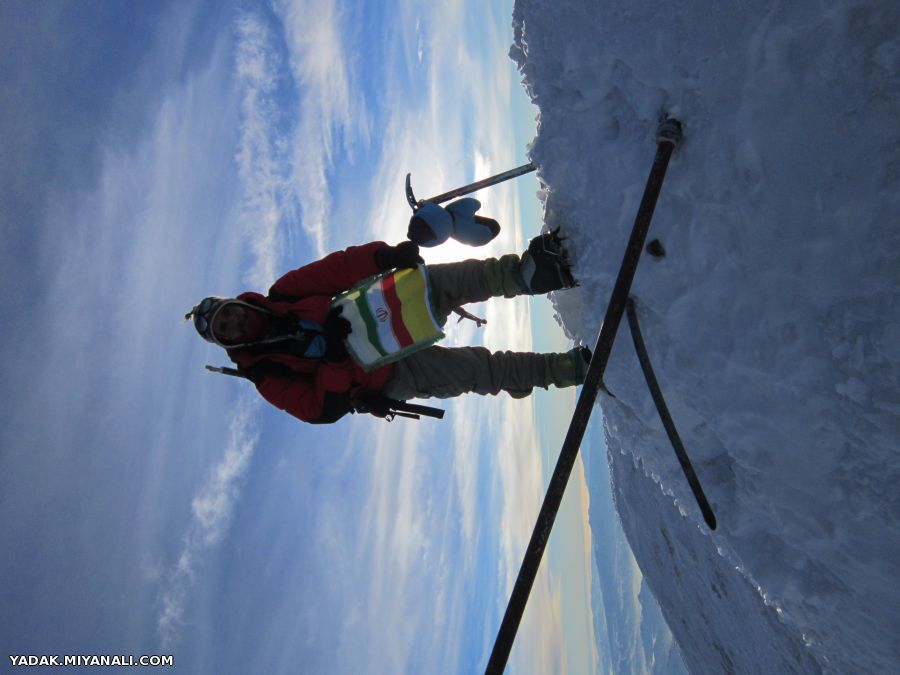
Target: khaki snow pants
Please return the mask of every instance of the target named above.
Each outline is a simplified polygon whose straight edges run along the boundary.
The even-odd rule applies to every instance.
[[[535,386],[546,388],[551,384],[560,387],[577,385],[574,360],[568,353],[543,354],[505,351],[493,353],[479,346],[455,348],[432,346],[395,363],[392,375],[381,392],[387,396],[402,400],[417,398],[450,398],[465,393],[497,395],[502,390],[516,398],[527,397]],[[501,257],[428,266],[434,309],[438,319],[443,325],[453,310],[467,303],[484,301],[492,297],[513,297],[527,293],[519,279],[519,255],[509,254]]]

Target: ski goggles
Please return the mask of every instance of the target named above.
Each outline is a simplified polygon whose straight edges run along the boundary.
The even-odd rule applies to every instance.
[[[217,343],[212,334],[212,322],[218,309],[225,303],[227,299],[215,296],[206,297],[186,315],[185,319],[193,319],[194,326],[200,336],[210,342]]]

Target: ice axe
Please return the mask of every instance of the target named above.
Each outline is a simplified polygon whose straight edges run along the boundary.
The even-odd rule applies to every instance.
[[[455,189],[424,200],[417,200],[411,186],[411,174],[407,172],[405,183],[406,198],[414,213],[426,202],[430,202],[438,204],[505,181],[535,171],[537,167],[533,163],[529,163],[493,176]]]

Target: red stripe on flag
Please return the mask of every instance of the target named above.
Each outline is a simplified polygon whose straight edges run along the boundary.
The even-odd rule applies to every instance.
[[[407,347],[413,343],[413,339],[403,322],[401,307],[401,303],[397,294],[395,285],[395,281],[392,275],[385,277],[382,281],[382,290],[386,301],[391,311],[391,323],[394,334],[398,341],[401,347]]]

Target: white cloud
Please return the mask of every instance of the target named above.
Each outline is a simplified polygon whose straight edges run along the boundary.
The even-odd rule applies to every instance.
[[[338,138],[345,151],[352,152],[355,143],[368,144],[370,139],[370,122],[362,98],[356,93],[359,89],[355,74],[348,63],[349,53],[341,26],[341,16],[333,0],[285,0],[275,3],[275,10],[283,24],[289,57],[289,65],[301,97],[298,113],[299,120],[291,138],[293,198],[300,204],[302,226],[313,241],[316,252],[321,256],[326,253],[333,195],[329,184],[328,171],[332,169]]]
[[[240,188],[240,206],[232,228],[237,230],[242,243],[248,244],[254,255],[244,280],[253,288],[265,289],[277,278],[281,251],[279,229],[284,217],[283,206],[289,182],[285,174],[286,155],[283,139],[278,131],[279,113],[275,97],[280,65],[269,30],[257,16],[244,13],[235,22],[236,48],[234,65],[241,117],[237,150],[235,154]],[[260,407],[259,398],[254,393],[239,400],[231,416],[230,441],[218,463],[200,487],[192,501],[192,515],[177,562],[164,579],[161,594],[162,608],[156,624],[165,645],[170,645],[176,641],[196,572],[203,565],[204,557],[220,542],[227,532],[235,504],[239,500],[241,480],[247,469],[257,441],[251,422]]]
[[[113,110],[96,110],[97,126],[77,131],[86,136],[96,135],[96,175],[84,175],[75,184],[55,184],[47,188],[46,217],[32,227],[40,247],[38,259],[28,261],[35,275],[21,280],[34,304],[15,318],[29,339],[15,353],[29,377],[11,405],[19,447],[39,449],[8,475],[40,475],[42,486],[40,508],[28,509],[29,518],[41,518],[43,536],[62,543],[73,568],[86,569],[84,587],[124,585],[125,570],[142,568],[154,575],[165,566],[159,561],[160,531],[170,516],[180,479],[167,472],[179,471],[184,427],[194,423],[187,435],[196,445],[196,429],[205,426],[203,402],[217,397],[181,386],[194,381],[184,371],[203,364],[189,361],[200,341],[181,317],[195,301],[200,288],[233,278],[228,268],[238,256],[241,241],[232,235],[230,187],[235,107],[229,97],[230,62],[224,38],[209,44],[201,66],[184,74],[195,7],[182,5],[160,20],[161,33],[145,47],[149,54],[135,79],[120,86]],[[133,602],[127,609],[109,608],[106,630],[140,631],[141,611]],[[121,544],[111,550],[91,546],[85,532],[100,532]],[[84,525],[78,529],[68,528],[61,512]],[[125,496],[113,484],[130,486]],[[85,158],[85,174],[95,163]]]
[[[277,278],[280,247],[279,226],[283,218],[283,204],[287,198],[290,182],[285,173],[286,155],[285,142],[278,130],[278,105],[275,99],[279,65],[279,59],[271,44],[269,31],[259,18],[251,14],[245,14],[236,21],[236,46],[235,67],[238,86],[242,96],[241,105],[242,123],[236,159],[243,192],[240,222],[244,236],[255,256],[255,263],[244,278],[251,288],[265,289]]]
[[[192,502],[193,518],[183,538],[183,544],[176,563],[163,579],[160,599],[161,609],[156,622],[164,650],[170,650],[177,642],[197,570],[203,563],[204,556],[221,541],[228,528],[235,505],[240,496],[240,481],[248,466],[258,439],[252,428],[251,419],[259,407],[258,398],[241,398],[231,418],[229,444],[219,464],[211,471]]]

